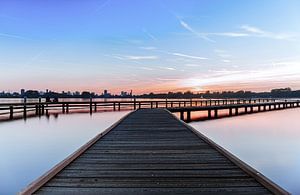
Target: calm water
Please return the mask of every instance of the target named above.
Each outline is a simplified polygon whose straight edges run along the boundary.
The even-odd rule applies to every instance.
[[[37,118],[31,118],[26,121],[21,120],[0,123],[0,190],[0,194],[14,194],[44,173],[77,149],[97,134],[105,129],[128,112],[106,112],[104,113],[96,113],[91,116],[88,114],[80,114],[60,115],[56,118],[52,115],[49,120],[45,117]],[[300,194],[300,125],[299,120],[300,108],[287,110],[275,111],[215,120],[189,123],[194,127],[217,143],[231,152],[289,191],[295,194]]]
[[[0,194],[2,195],[15,194],[30,183],[69,155],[96,135],[104,130],[128,112],[106,112],[104,113],[97,113],[92,115],[86,114],[59,115],[56,119],[52,114],[48,121],[46,117],[36,118],[31,118],[26,121],[20,120],[0,123]]]
[[[223,147],[228,150],[275,182],[293,194],[300,194],[300,125],[299,120],[300,112],[300,108],[296,108],[294,109],[268,112],[229,118],[207,121],[190,123],[193,127]]]

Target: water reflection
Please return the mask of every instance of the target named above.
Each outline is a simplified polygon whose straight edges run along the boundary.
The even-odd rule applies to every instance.
[[[300,178],[300,126],[299,119],[300,109],[298,108],[286,110],[267,112],[222,119],[189,123],[195,128],[210,138],[217,143],[231,152],[250,165],[293,194],[300,194],[300,188],[299,184]]]
[[[42,116],[41,118],[29,118],[25,121],[21,120],[0,123],[0,156],[0,194],[15,194],[31,182],[40,176],[78,148],[99,133],[104,130],[128,112],[129,111],[116,112],[94,113],[93,115],[85,114],[59,115]]]

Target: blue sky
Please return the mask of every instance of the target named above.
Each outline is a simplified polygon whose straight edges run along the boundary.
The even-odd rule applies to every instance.
[[[89,90],[98,92],[107,89],[116,92],[133,89],[135,93],[189,90],[197,91],[208,90],[234,90],[243,89],[260,91],[278,87],[291,87],[295,89],[300,89],[300,1],[292,0],[183,0],[152,0],[146,1],[132,0],[42,1],[34,0],[29,1],[0,0],[0,90],[38,89],[39,90],[50,89],[59,91],[64,90]]]

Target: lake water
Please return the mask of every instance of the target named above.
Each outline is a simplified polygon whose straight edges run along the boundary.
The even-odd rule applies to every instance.
[[[85,113],[79,114],[59,115],[55,118],[52,114],[48,120],[46,117],[36,118],[30,118],[26,121],[20,120],[0,123],[0,190],[0,194],[14,194],[18,192],[77,149],[93,137],[104,130],[128,112],[104,112],[91,115]],[[298,119],[300,112],[299,108],[286,110],[274,111],[208,121],[194,122],[189,124],[225,148],[287,190],[295,194],[300,194],[300,124]]]
[[[91,116],[88,114],[80,114],[60,115],[56,118],[52,114],[48,120],[46,117],[36,118],[30,118],[26,121],[20,120],[0,123],[0,194],[3,195],[15,194],[25,187],[55,165],[64,159],[92,138],[107,128],[114,123],[128,112],[105,112],[103,113],[96,113]]]
[[[190,125],[229,151],[285,189],[293,194],[300,194],[300,125],[299,120],[300,112],[300,108],[286,110],[274,111],[221,119],[190,123]]]

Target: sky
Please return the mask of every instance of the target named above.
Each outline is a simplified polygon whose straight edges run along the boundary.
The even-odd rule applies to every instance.
[[[54,0],[50,1],[30,0],[0,0],[0,91],[20,91],[21,88],[42,90],[49,89],[57,91],[93,91],[99,93],[105,89],[115,93],[133,90],[134,94],[153,92],[182,91],[190,90],[195,92],[209,90],[213,91],[234,90],[268,91],[273,88],[288,87],[300,90],[300,1],[294,0],[151,0],[144,1],[140,0]]]

